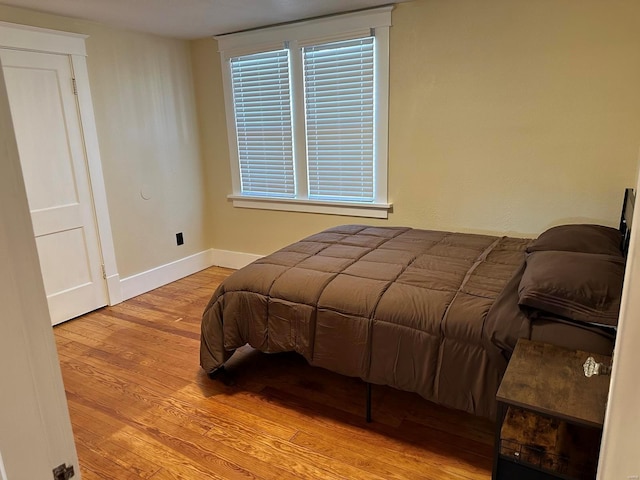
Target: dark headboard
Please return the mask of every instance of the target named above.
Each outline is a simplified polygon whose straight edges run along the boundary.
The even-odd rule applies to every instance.
[[[633,215],[636,194],[633,188],[626,188],[625,192],[620,224],[620,231],[622,234],[622,243],[621,247],[623,252],[627,252],[629,246]]]

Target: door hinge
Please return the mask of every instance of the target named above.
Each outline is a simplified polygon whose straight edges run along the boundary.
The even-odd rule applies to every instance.
[[[57,467],[53,469],[53,476],[54,480],[67,480],[75,476],[75,474],[73,465],[67,467],[66,464],[62,464]]]
[[[77,83],[75,78],[72,78],[72,83],[73,91],[74,95],[78,96]]]
[[[106,280],[107,278],[105,266],[104,264],[101,264],[101,267],[103,279],[105,279]]]

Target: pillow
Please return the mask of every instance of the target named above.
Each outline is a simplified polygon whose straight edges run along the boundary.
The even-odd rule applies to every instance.
[[[519,305],[578,321],[611,325],[617,325],[625,266],[624,258],[620,256],[556,251],[528,253],[526,260],[526,266],[518,289]]]
[[[599,225],[583,224],[577,224],[575,225],[563,225],[554,227],[549,229],[544,232],[526,248],[528,253],[539,251],[563,251],[602,254],[623,256],[621,248],[622,236],[619,230],[612,228]]]

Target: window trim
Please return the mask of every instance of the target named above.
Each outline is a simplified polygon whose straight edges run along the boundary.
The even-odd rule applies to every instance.
[[[226,197],[233,202],[233,207],[287,211],[329,214],[360,217],[379,218],[388,218],[388,213],[392,208],[392,204],[386,203],[375,203],[328,201],[309,199],[283,198],[242,195],[235,195],[233,194]]]
[[[388,103],[389,81],[389,30],[393,5],[369,10],[327,17],[215,37],[218,43],[221,60],[232,185],[232,194],[228,196],[234,207],[344,215],[377,218],[387,218],[392,206],[388,201]],[[374,185],[375,197],[373,202],[357,202],[323,201],[308,198],[308,188],[306,176],[306,144],[295,140],[300,134],[294,134],[294,152],[297,189],[298,197],[290,199],[242,195],[231,75],[230,58],[282,48],[287,44],[291,50],[292,124],[294,131],[303,131],[305,126],[303,89],[293,87],[294,82],[302,84],[302,46],[342,40],[369,35],[373,31],[376,38],[375,60],[376,66],[375,113],[376,117],[374,150],[375,160]]]

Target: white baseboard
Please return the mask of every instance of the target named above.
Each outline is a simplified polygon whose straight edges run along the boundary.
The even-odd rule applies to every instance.
[[[109,301],[108,305],[114,305],[123,302],[122,294],[122,290],[121,281],[119,275],[115,274],[116,275],[111,275],[106,278],[108,295]]]
[[[132,298],[215,265],[227,268],[238,269],[243,267],[254,261],[263,257],[262,255],[215,249],[210,249],[181,259],[120,280],[120,298],[110,296],[110,305]],[[110,287],[110,293],[118,291]]]
[[[213,260],[213,248],[149,270],[120,280],[122,295],[121,300],[126,300],[142,294],[197,272],[214,265]]]
[[[238,269],[243,267],[254,261],[264,257],[264,255],[260,255],[217,249],[212,249],[212,265],[214,265],[227,268]]]

